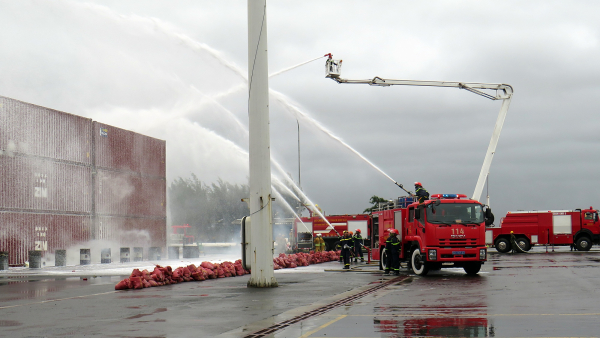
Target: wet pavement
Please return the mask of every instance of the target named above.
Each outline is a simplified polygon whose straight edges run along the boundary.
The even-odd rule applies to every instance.
[[[599,291],[595,284],[600,280],[600,251],[570,252],[562,248],[546,254],[544,248],[535,248],[530,254],[492,254],[478,276],[467,276],[460,268],[432,272],[426,277],[416,276],[403,269],[399,277],[384,276],[375,265],[355,263],[353,271],[345,272],[334,262],[275,271],[280,287],[269,289],[246,288],[248,276],[184,283],[140,290],[114,291],[114,285],[137,265],[133,263],[89,267],[46,268],[41,270],[15,269],[0,273],[0,337],[73,337],[88,336],[111,337],[416,337],[551,337],[600,336],[600,306],[597,301]],[[174,261],[168,263],[176,267],[189,263]]]

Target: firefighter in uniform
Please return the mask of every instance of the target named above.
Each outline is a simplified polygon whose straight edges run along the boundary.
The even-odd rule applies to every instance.
[[[356,263],[359,257],[363,263],[364,261],[362,249],[363,243],[363,239],[361,235],[361,231],[360,229],[356,229],[356,233],[355,234],[352,238],[353,238],[354,246],[354,251],[355,255],[354,260]]]
[[[344,237],[340,240],[340,244],[342,248],[342,250],[341,250],[344,263],[344,268],[342,269],[350,269],[350,267],[351,253],[353,249],[353,243],[352,238],[349,232],[345,231],[344,233]]]
[[[390,270],[393,270],[395,275],[399,275],[399,270],[400,266],[399,261],[399,254],[401,247],[401,243],[398,238],[399,232],[397,229],[390,229],[390,234],[387,239],[385,248],[388,253],[387,256],[387,263],[385,271],[386,275],[390,273]]]
[[[315,238],[314,240],[315,252],[319,252],[324,251],[325,248],[325,244],[321,234],[319,232]]]
[[[429,193],[425,190],[420,182],[416,182],[414,183],[415,187],[415,196],[417,197],[419,204],[421,204],[425,201],[429,199]]]

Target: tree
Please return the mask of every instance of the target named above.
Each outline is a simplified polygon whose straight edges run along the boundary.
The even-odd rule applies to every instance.
[[[374,195],[370,198],[369,203],[373,204],[372,205],[371,207],[364,210],[363,213],[370,213],[374,211],[379,207],[379,203],[386,203],[389,201],[385,199]]]
[[[204,184],[193,173],[190,178],[184,179],[180,177],[172,182],[169,188],[169,207],[172,223],[176,225],[190,224],[192,230],[191,234],[195,236],[198,241],[205,242],[230,242],[239,235],[239,225],[234,221],[250,214],[246,203],[241,202],[241,198],[248,198],[250,188],[246,185],[231,184],[220,179],[210,185]]]

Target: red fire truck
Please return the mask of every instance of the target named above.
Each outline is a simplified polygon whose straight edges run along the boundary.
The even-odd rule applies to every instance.
[[[365,246],[369,245],[367,237],[370,220],[370,215],[366,214],[342,215],[333,215],[325,216],[329,224],[322,218],[311,213],[311,217],[303,217],[300,219],[295,218],[292,231],[295,235],[295,244],[292,239],[292,245],[299,250],[313,250],[313,239],[317,234],[321,234],[326,246],[326,250],[335,250],[340,238],[344,231],[354,231],[359,228],[365,241]]]
[[[600,244],[600,224],[598,216],[598,210],[591,208],[585,209],[551,211],[523,211],[509,212],[501,221],[500,228],[487,228],[488,242],[492,242],[498,252],[505,253],[513,249],[513,241],[519,248],[514,249],[521,251],[529,251],[531,247],[537,244],[561,246],[566,245],[574,245],[579,251],[588,251],[593,244]],[[515,237],[511,242],[511,235]]]
[[[462,267],[467,274],[477,274],[487,258],[487,250],[485,242],[485,223],[492,219],[491,209],[487,208],[476,200],[468,199],[463,194],[432,194],[431,199],[421,204],[413,203],[412,198],[402,197],[377,211],[373,212],[370,232],[372,240],[372,258],[380,261],[380,269],[386,269],[388,251],[385,250],[385,243],[389,235],[389,230],[393,228],[398,229],[401,242],[400,261],[408,264],[417,275],[425,275],[431,270],[437,270],[448,267]]]

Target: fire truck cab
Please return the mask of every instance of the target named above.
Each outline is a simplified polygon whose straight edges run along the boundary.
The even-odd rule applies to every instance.
[[[388,252],[385,248],[386,241],[389,235],[389,230],[394,228],[398,230],[401,243],[400,262],[406,262],[416,275],[425,275],[431,270],[436,270],[449,267],[462,267],[467,274],[477,274],[487,258],[487,250],[485,242],[486,220],[492,218],[491,209],[487,208],[476,200],[468,199],[463,194],[432,194],[431,199],[421,204],[412,202],[411,198],[401,197],[394,204],[396,208],[373,211],[372,216],[372,222],[371,226],[373,259],[380,261],[380,269],[386,269]]]

